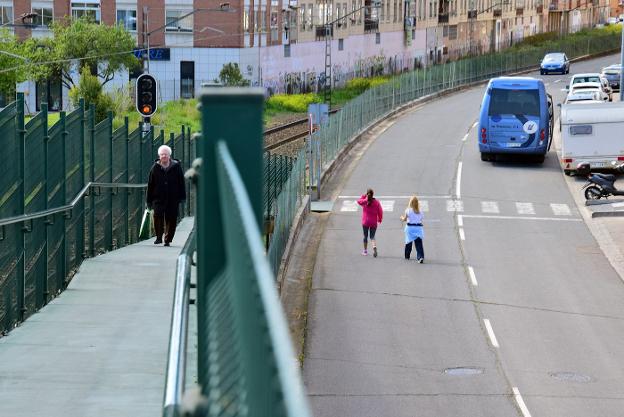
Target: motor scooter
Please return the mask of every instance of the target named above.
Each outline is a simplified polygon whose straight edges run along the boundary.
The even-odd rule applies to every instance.
[[[617,178],[615,174],[606,174],[590,172],[590,164],[586,163],[582,163],[577,166],[577,175],[583,175],[587,177],[587,183],[583,186],[585,198],[588,200],[597,200],[603,198],[607,198],[611,196],[624,196],[624,190],[618,190],[614,185]],[[624,163],[614,168],[616,173],[620,174],[624,173]]]

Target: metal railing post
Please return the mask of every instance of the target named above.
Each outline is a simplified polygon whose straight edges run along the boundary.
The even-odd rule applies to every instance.
[[[90,172],[89,176],[91,182],[95,182],[95,105],[91,104],[89,108],[88,117],[89,128],[88,126],[90,145]],[[90,199],[90,209],[89,232],[89,251],[92,258],[95,254],[95,218],[96,220],[95,211],[95,193],[92,189],[89,195]]]
[[[17,135],[19,139],[19,160],[21,164],[21,180],[19,184],[19,199],[18,212],[25,215],[25,182],[26,172],[25,149],[25,140],[24,103],[24,93],[17,93],[16,118]],[[24,231],[23,227],[19,237],[18,247],[21,251],[16,269],[17,273],[18,305],[19,316],[17,320],[22,321],[26,310],[25,305],[25,242]]]
[[[130,133],[129,130],[129,120],[127,116],[124,119],[125,141],[125,182],[129,183],[130,176],[129,169],[130,171],[129,152]],[[130,244],[131,240],[130,231],[130,208],[129,206],[131,189],[125,192],[125,200],[126,214],[125,223],[126,227],[125,240],[126,244]]]
[[[113,171],[114,167],[113,160],[113,154],[114,150],[113,143],[113,118],[114,116],[112,111],[109,111],[107,116],[108,126],[108,131],[109,161],[109,173],[108,180],[111,184],[114,178]],[[111,188],[107,194],[109,199],[110,220],[107,225],[109,231],[110,241],[106,243],[110,251],[114,249],[113,243],[114,241],[114,210],[113,197],[114,189]]]
[[[48,171],[49,167],[49,141],[50,141],[48,125],[48,103],[41,103],[41,112],[44,120],[43,127],[44,157],[44,188],[43,192],[45,197],[44,200],[44,208],[46,211],[49,207],[48,198],[49,200],[49,175]],[[44,264],[43,270],[46,272],[42,277],[42,288],[40,304],[36,303],[38,309],[39,308],[47,303],[49,293],[48,282],[49,245],[48,241],[49,237],[49,232],[50,222],[46,220],[44,223],[44,235],[45,245],[43,265]]]
[[[66,113],[62,111],[60,114],[61,131],[62,155],[61,154],[62,162],[62,172],[63,178],[61,182],[61,193],[63,197],[63,204],[67,203],[66,179],[67,165],[66,145],[68,133],[66,129]],[[60,278],[56,288],[59,289],[64,287],[63,283],[67,274],[67,216],[62,214],[61,219],[63,231],[62,242],[60,249],[62,258],[63,259],[62,264]]]

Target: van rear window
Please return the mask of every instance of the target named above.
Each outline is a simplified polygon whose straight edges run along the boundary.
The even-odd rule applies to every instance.
[[[513,90],[492,88],[490,95],[490,102],[488,111],[488,115],[505,114],[519,114],[535,116],[540,116],[539,91],[535,89],[531,90]]]

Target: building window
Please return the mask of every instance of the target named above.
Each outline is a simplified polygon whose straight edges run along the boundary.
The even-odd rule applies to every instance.
[[[4,6],[0,5],[0,24],[4,25],[8,25],[12,24],[14,20],[13,17],[13,7],[11,6]]]
[[[303,32],[306,28],[306,5],[305,3],[300,6],[299,11],[299,26]]]
[[[249,34],[250,30],[249,19],[250,21],[250,6],[246,5],[243,11],[243,29],[246,34]]]
[[[188,10],[166,10],[166,26],[165,30],[168,32],[193,32],[193,15],[191,15],[181,18],[191,12]]]
[[[380,44],[381,42],[381,34],[380,32],[376,32],[376,44]]]
[[[72,18],[77,19],[85,16],[90,18],[96,23],[100,23],[101,18],[100,5],[99,3],[78,3],[72,2],[71,5]]]
[[[137,27],[136,10],[121,10],[117,9],[117,23],[124,27],[128,31],[136,31]]]
[[[343,51],[344,49],[344,39],[339,39],[338,42],[338,49],[339,51]]]
[[[31,23],[36,26],[50,26],[53,21],[53,8],[41,8],[37,7],[32,9],[32,12],[36,14]]]
[[[284,57],[287,58],[291,56],[291,51],[290,46],[292,45],[288,44],[284,44]]]
[[[60,76],[53,76],[53,78],[42,81],[38,81],[36,84],[36,111],[41,111],[41,103],[47,103],[49,111],[62,111],[62,86]]]

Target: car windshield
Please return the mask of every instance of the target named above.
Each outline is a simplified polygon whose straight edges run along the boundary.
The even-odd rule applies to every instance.
[[[561,54],[549,54],[544,57],[544,62],[548,62],[563,61],[563,55]]]
[[[620,73],[620,71],[615,69],[607,69],[609,70],[604,70],[603,73],[604,74],[608,76],[612,76],[619,75]]]
[[[581,77],[576,77],[572,80],[572,84],[582,83],[589,82],[595,82],[600,83],[600,77],[598,76],[579,76]]]
[[[518,90],[500,89],[492,88],[490,95],[490,102],[488,111],[488,115],[513,114],[520,114],[536,116],[540,116],[539,94],[538,90],[534,89],[528,90]]]

